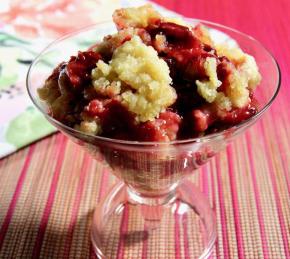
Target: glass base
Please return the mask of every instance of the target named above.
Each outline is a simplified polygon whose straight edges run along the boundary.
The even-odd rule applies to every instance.
[[[94,250],[98,258],[195,258],[208,258],[214,245],[216,238],[216,230],[214,213],[210,206],[208,201],[201,192],[200,193],[190,181],[184,181],[168,194],[157,197],[144,197],[135,192],[123,183],[116,184],[105,198],[97,207],[95,211],[92,226],[91,236]]]

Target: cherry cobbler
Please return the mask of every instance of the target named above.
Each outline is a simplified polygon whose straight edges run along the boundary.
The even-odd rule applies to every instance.
[[[253,96],[253,91],[260,82],[261,78],[254,58],[242,51],[239,47],[235,47],[225,44],[215,44],[207,28],[200,24],[193,27],[178,19],[171,19],[163,17],[149,5],[136,8],[117,9],[112,16],[118,30],[117,34],[109,35],[88,50],[73,56],[69,60],[58,65],[47,79],[43,87],[38,90],[40,98],[45,101],[49,108],[50,115],[57,120],[86,134],[97,135],[117,139],[139,141],[168,141],[198,137],[228,128],[245,120],[257,113],[257,104]]]

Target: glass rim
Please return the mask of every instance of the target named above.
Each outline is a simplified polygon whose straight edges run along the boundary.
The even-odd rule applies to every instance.
[[[236,130],[245,126],[249,125],[261,116],[270,106],[274,100],[277,96],[281,87],[281,71],[278,63],[270,51],[261,43],[257,40],[251,36],[247,34],[233,28],[217,23],[205,20],[192,18],[183,17],[186,21],[201,23],[207,25],[211,25],[225,29],[241,35],[253,41],[261,47],[268,54],[272,61],[275,65],[278,78],[275,91],[271,97],[265,105],[254,115],[248,119],[243,121],[238,124],[217,132],[208,134],[204,136],[198,137],[179,140],[167,141],[138,141],[115,139],[96,135],[92,135],[78,130],[74,128],[70,127],[55,119],[46,112],[38,103],[40,101],[37,101],[30,89],[30,75],[32,70],[34,66],[45,52],[58,43],[79,33],[84,32],[103,24],[113,24],[113,21],[105,21],[90,25],[84,27],[64,35],[53,41],[49,44],[38,54],[30,65],[27,73],[26,80],[26,87],[28,94],[30,98],[33,103],[37,108],[47,119],[55,124],[61,128],[77,134],[82,135],[87,138],[92,138],[101,141],[112,142],[110,143],[119,144],[134,145],[138,146],[143,145],[147,146],[158,145],[170,145],[194,143],[203,143],[211,140],[218,137],[226,135],[229,131]]]

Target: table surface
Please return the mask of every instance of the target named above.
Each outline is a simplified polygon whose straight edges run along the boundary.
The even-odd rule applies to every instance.
[[[290,93],[289,89],[290,79],[290,37],[289,28],[290,2],[286,0],[275,1],[271,0],[242,0],[234,1],[226,0],[196,1],[177,0],[158,0],[157,3],[186,16],[209,20],[233,27],[253,36],[262,42],[275,56],[280,66],[282,74],[282,86],[280,94],[272,107],[261,120],[238,139],[194,174],[191,178],[208,197],[216,213],[218,237],[212,258],[290,258],[289,244],[290,240],[290,219],[289,196],[290,184],[289,163],[290,147],[289,143],[290,115],[289,105]],[[116,179],[82,150],[65,137],[58,133],[27,147],[0,161],[0,258],[94,258],[89,239],[89,230],[93,209]],[[141,247],[139,252],[125,254],[123,258],[140,258],[143,251]],[[161,256],[158,251],[147,258],[171,258],[170,254]],[[186,254],[182,245],[178,250],[180,259]]]

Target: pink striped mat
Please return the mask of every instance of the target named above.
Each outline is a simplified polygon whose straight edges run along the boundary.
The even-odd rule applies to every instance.
[[[290,209],[289,205],[290,177],[290,165],[289,161],[290,149],[289,137],[290,121],[289,91],[290,77],[290,35],[288,27],[289,22],[290,4],[288,0],[273,1],[269,0],[209,1],[161,0],[156,2],[185,15],[219,22],[239,29],[254,36],[273,52],[281,67],[282,75],[282,89],[278,99],[262,120],[197,172],[191,178],[208,197],[216,212],[218,238],[212,258],[273,258],[277,259],[290,258]],[[0,161],[0,258],[94,258],[89,238],[89,230],[93,209],[116,179],[99,164],[93,160],[78,147],[61,134],[56,134],[32,145]],[[179,245],[183,241],[176,238],[174,250],[165,252],[159,248],[146,256],[146,242],[131,256],[123,251],[115,257],[120,258],[188,258],[187,244]],[[183,226],[178,226],[179,231]]]

